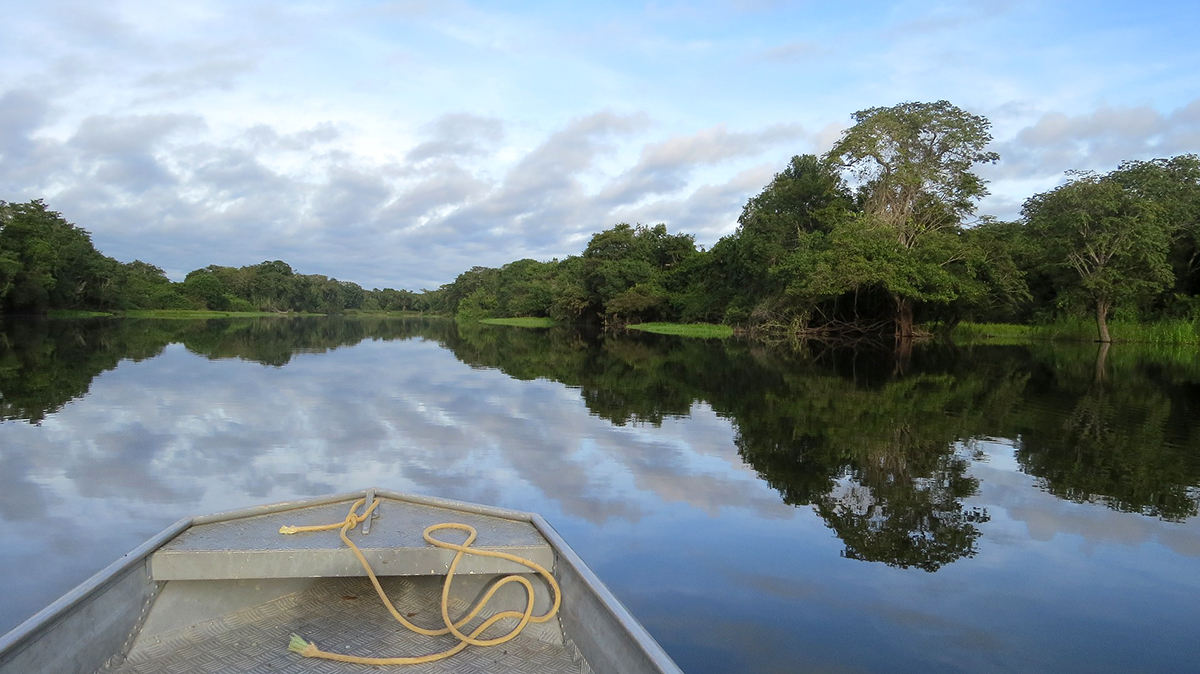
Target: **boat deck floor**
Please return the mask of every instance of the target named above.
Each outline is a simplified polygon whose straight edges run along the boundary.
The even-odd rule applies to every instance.
[[[335,578],[319,580],[304,590],[179,629],[139,639],[123,662],[100,670],[106,674],[179,673],[190,672],[219,673],[357,672],[380,671],[384,668],[303,657],[286,649],[292,633],[298,634],[327,651],[370,657],[387,657],[421,655],[446,650],[457,643],[452,636],[428,637],[409,632],[389,615],[366,578]],[[532,626],[512,641],[494,647],[470,647],[440,662],[402,667],[404,674],[508,672],[589,674],[591,670],[570,641],[565,639],[556,619],[544,625]],[[384,577],[380,582],[398,609],[407,613],[415,624],[440,627],[440,577]],[[515,621],[505,620],[488,630],[487,637],[503,634]],[[468,601],[453,599],[450,615],[460,615],[468,609]],[[467,629],[489,616],[485,609]]]

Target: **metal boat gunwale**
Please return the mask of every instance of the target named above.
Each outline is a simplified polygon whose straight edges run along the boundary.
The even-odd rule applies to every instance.
[[[555,529],[540,514],[436,497],[409,494],[384,489],[375,488],[237,509],[205,515],[182,518],[136,547],[83,582],[0,638],[0,665],[36,642],[59,622],[70,617],[73,609],[90,599],[102,595],[109,585],[122,578],[122,574],[148,559],[157,550],[193,526],[215,523],[353,500],[369,494],[410,503],[529,523],[546,539],[563,565],[578,576],[578,580],[612,616],[615,622],[653,667],[666,674],[680,673],[679,668],[643,626],[611,592]]]
[[[142,562],[157,549],[191,526],[193,518],[182,518],[124,555],[83,582],[43,609],[0,637],[0,658],[16,650],[22,643],[38,636],[43,629],[51,626],[57,621],[66,617],[71,609],[100,591],[126,571]]]

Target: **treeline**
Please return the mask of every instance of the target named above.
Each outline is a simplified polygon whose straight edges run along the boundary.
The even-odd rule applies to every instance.
[[[761,331],[803,335],[890,334],[907,339],[923,324],[949,327],[960,321],[1031,323],[1085,313],[1096,320],[1099,340],[1109,341],[1107,322],[1114,313],[1136,320],[1200,320],[1200,157],[1192,154],[1148,161],[1127,161],[1108,174],[1073,173],[1066,185],[1028,198],[1015,222],[975,216],[976,202],[988,192],[973,168],[999,159],[984,149],[991,139],[987,120],[940,100],[855,112],[856,122],[827,154],[797,156],[743,209],[736,231],[706,250],[696,248],[692,235],[668,233],[665,227],[621,224],[593,236],[582,254],[548,262],[522,260],[497,268],[474,267],[440,289],[430,305],[463,318],[533,316],[616,325],[652,321],[719,322]]]
[[[183,282],[172,282],[160,267],[138,260],[124,264],[96,250],[87,231],[65,220],[60,213],[50,210],[41,199],[25,203],[0,203],[0,314],[44,314],[51,310],[127,311],[144,309],[342,313],[348,310],[427,311],[430,297],[407,290],[383,289],[366,290],[357,284],[317,274],[297,274],[287,263],[277,260],[238,268],[213,265],[189,272]]]
[[[976,204],[988,191],[974,168],[1000,159],[985,148],[991,140],[989,120],[942,101],[862,110],[828,154],[795,156],[744,208],[735,231],[707,250],[697,248],[693,235],[669,233],[665,226],[619,225],[594,235],[581,254],[551,261],[519,260],[497,268],[475,267],[435,291],[373,290],[320,275],[301,275],[279,260],[241,268],[211,266],[190,272],[182,283],[171,282],[159,267],[140,261],[121,263],[97,252],[87,234],[39,201],[0,205],[0,312],[40,314],[52,309],[193,309],[338,313],[350,310],[411,310],[443,313],[466,319],[527,316],[610,326],[653,321],[726,323],[757,332],[804,336],[890,335],[907,340],[923,326],[951,327],[960,322],[1045,323],[1085,314],[1095,321],[1099,341],[1111,341],[1107,323],[1112,316],[1135,321],[1185,320],[1191,333],[1200,328],[1200,155],[1123,162],[1108,174],[1072,173],[1066,185],[1027,198],[1016,222],[976,216]]]

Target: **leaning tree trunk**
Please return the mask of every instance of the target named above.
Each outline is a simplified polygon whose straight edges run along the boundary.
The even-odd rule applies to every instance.
[[[1094,384],[1103,384],[1107,379],[1107,374],[1106,361],[1111,346],[1111,342],[1102,342],[1098,348],[1094,369]]]
[[[910,299],[896,295],[894,296],[895,308],[895,338],[899,341],[911,340],[914,334],[913,323],[913,307]]]
[[[1108,328],[1107,321],[1107,316],[1109,309],[1108,301],[1098,300],[1096,306],[1096,318],[1099,336],[1098,341],[1102,343],[1108,343],[1112,341]]]

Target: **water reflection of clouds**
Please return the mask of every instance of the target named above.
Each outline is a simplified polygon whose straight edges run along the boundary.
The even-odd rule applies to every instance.
[[[616,520],[634,523],[666,503],[681,503],[710,514],[733,506],[779,517],[792,512],[737,459],[729,422],[699,406],[692,420],[668,420],[659,428],[640,426],[615,427],[589,413],[577,390],[544,380],[521,382],[494,370],[471,370],[433,342],[370,342],[320,355],[299,354],[283,369],[236,360],[206,360],[172,344],[157,359],[126,363],[96,378],[89,395],[48,418],[40,428],[14,421],[0,425],[0,516],[0,571],[3,594],[17,599],[0,613],[0,627],[9,626],[177,517],[263,502],[375,485],[564,515],[594,525]],[[20,593],[12,586],[37,558],[71,551],[76,557],[52,572],[42,573]],[[82,555],[78,548],[106,542]]]
[[[736,452],[734,426],[704,402],[694,402],[687,417],[666,416],[660,424],[614,425],[590,412],[582,390],[544,379],[519,381],[494,368],[470,368],[433,341],[371,341],[321,354],[296,353],[286,367],[266,367],[246,360],[208,360],[172,344],[157,359],[124,363],[94,380],[89,396],[69,404],[39,427],[17,422],[0,423],[0,620],[3,630],[180,516],[372,485],[543,512],[688,670],[787,671],[797,662],[838,671],[1055,671],[1069,668],[1103,670],[1120,649],[1080,652],[1080,644],[1094,644],[1093,625],[1144,633],[1148,615],[1194,616],[1195,561],[1200,553],[1200,520],[1173,524],[1092,504],[1069,503],[1038,489],[1036,479],[1020,471],[1011,442],[1000,438],[957,447],[984,451],[968,470],[981,486],[963,505],[988,508],[976,556],[945,565],[936,574],[843,558],[845,544],[810,507],[789,507]],[[1148,646],[1139,651],[1166,672],[1179,648]],[[1153,635],[1138,634],[1139,645],[1179,639],[1189,629],[1171,624]]]
[[[1180,555],[1200,558],[1200,519],[1192,518],[1182,523],[1165,521],[1135,513],[1121,513],[1095,504],[1066,501],[1039,489],[1036,478],[1021,472],[1014,458],[1014,443],[997,439],[977,443],[987,458],[973,464],[969,472],[981,482],[980,493],[968,500],[968,504],[986,506],[992,518],[985,526],[983,544],[995,546],[1027,546],[1035,542],[1052,542],[1063,537],[1078,537],[1078,551],[1088,554],[1100,545],[1138,546],[1151,543],[1163,546]]]

